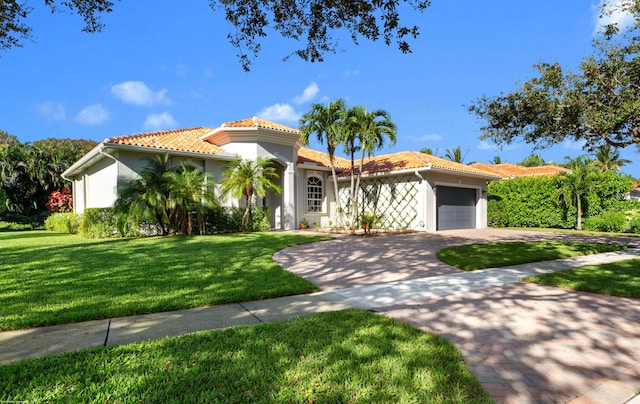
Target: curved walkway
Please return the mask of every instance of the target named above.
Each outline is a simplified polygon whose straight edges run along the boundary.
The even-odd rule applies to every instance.
[[[488,393],[499,403],[540,403],[553,402],[596,403],[626,403],[640,392],[640,301],[566,290],[518,282],[522,276],[638,256],[640,249],[565,260],[465,273],[438,261],[434,254],[441,248],[454,245],[492,241],[543,240],[582,240],[605,241],[600,238],[549,233],[485,229],[443,232],[435,234],[416,233],[370,237],[344,237],[322,243],[292,247],[277,253],[273,258],[288,269],[345,298],[353,306],[371,309],[449,339],[458,346]],[[607,238],[606,241],[634,245],[639,243],[639,239]]]
[[[371,237],[338,237],[334,240],[288,248],[274,255],[274,259],[287,268],[319,285],[324,292],[241,303],[24,330],[0,332],[0,363],[99,346],[122,344],[232,326],[277,321],[291,317],[353,307],[368,309],[411,324],[449,339],[458,346],[485,389],[498,403],[535,403],[558,402],[623,404],[629,401],[640,404],[640,375],[640,300],[617,298],[522,283],[518,280],[528,274],[561,270],[569,267],[640,257],[640,247],[620,252],[465,273],[438,261],[434,252],[451,245],[506,240],[570,239],[562,234],[485,229],[479,230],[383,235]],[[606,241],[636,245],[640,239],[611,238]],[[590,237],[570,237],[583,240]]]

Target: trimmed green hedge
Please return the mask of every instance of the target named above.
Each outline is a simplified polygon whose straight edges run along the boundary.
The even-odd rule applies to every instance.
[[[488,187],[488,225],[494,227],[530,227],[553,228],[574,228],[576,221],[576,208],[566,204],[560,190],[559,177],[523,177],[491,182]],[[594,193],[587,198],[583,206],[583,221],[585,229],[607,231],[633,231],[634,225],[628,230],[627,218],[633,220],[640,217],[639,202],[625,200],[634,183],[633,178],[610,171],[601,174]]]

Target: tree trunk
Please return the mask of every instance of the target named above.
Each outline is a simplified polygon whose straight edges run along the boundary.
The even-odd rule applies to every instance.
[[[581,197],[579,194],[577,197],[577,204],[576,202],[577,211],[576,230],[582,230],[582,212],[581,201]]]

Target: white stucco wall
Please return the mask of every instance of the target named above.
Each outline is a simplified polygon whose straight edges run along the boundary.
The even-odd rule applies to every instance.
[[[86,205],[85,208],[102,208],[112,206],[117,197],[117,187],[118,167],[117,163],[113,159],[105,157],[89,168],[84,176],[84,192]]]

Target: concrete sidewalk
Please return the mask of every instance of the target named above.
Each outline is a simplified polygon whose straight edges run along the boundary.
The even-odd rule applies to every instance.
[[[562,270],[578,266],[601,264],[640,257],[640,248],[634,248],[623,251],[567,259],[469,272],[452,273],[443,275],[343,288],[324,292],[241,303],[198,308],[186,310],[78,323],[0,333],[0,363],[4,364],[27,358],[36,358],[49,354],[80,350],[85,348],[123,344],[185,334],[198,331],[220,329],[234,326],[279,321],[292,317],[355,307],[379,312],[412,323],[417,326],[442,335],[442,330],[432,330],[419,320],[422,314],[435,312],[436,308],[443,305],[445,312],[450,312],[451,303],[442,300],[467,297],[472,292],[479,292],[477,299],[487,299],[505,286],[514,285],[525,276]],[[640,388],[638,383],[638,389],[625,391],[626,395],[608,403],[624,403],[633,398]],[[474,331],[458,330],[454,334]],[[492,395],[499,400],[497,393],[493,390]],[[477,301],[471,306],[476,306],[482,302]],[[435,319],[429,317],[432,324]]]

